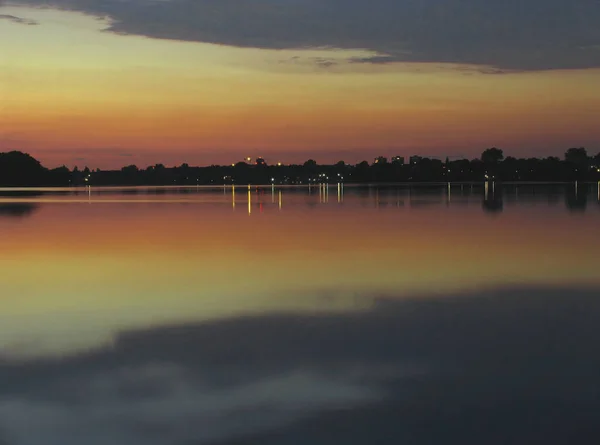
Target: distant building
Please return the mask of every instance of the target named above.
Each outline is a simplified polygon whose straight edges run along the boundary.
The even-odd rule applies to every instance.
[[[392,163],[395,164],[404,165],[405,161],[404,157],[402,156],[393,156],[392,159]]]
[[[374,159],[374,164],[386,164],[387,162],[387,158],[383,156],[379,156]]]
[[[419,163],[422,159],[422,157],[417,155],[412,155],[409,160],[410,164],[415,164]]]

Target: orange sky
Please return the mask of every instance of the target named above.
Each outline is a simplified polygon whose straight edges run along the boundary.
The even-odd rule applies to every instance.
[[[114,168],[133,163],[143,166],[155,163],[200,165],[236,162],[247,154],[285,162],[299,162],[311,157],[325,163],[342,159],[350,163],[380,155],[476,156],[487,146],[499,146],[512,156],[561,155],[569,146],[586,146],[593,154],[600,149],[600,136],[597,125],[600,114],[600,70],[548,71],[490,75],[477,72],[478,67],[432,64],[351,65],[342,63],[325,69],[310,62],[314,57],[340,58],[368,56],[368,51],[300,50],[262,50],[124,36],[101,32],[107,23],[82,14],[44,9],[0,7],[0,13],[38,20],[39,26],[28,26],[4,20],[0,24],[0,150],[18,149],[29,152],[50,167],[62,164],[107,168]]]

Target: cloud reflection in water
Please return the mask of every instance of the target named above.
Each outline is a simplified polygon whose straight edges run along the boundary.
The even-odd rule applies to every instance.
[[[245,317],[122,333],[113,346],[61,358],[5,359],[0,363],[0,441],[10,445],[66,444],[249,444],[402,443],[423,444],[446,443],[543,443],[548,444],[579,443],[600,433],[600,358],[596,352],[600,339],[600,292],[596,289],[516,288],[486,291],[443,298],[379,299],[375,307],[359,312],[319,314],[279,314]]]

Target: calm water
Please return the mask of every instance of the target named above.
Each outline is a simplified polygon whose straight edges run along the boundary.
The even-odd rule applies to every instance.
[[[597,185],[475,185],[399,187],[259,188],[164,188],[0,190],[0,445],[307,444],[534,444],[597,443],[600,433],[600,194]]]

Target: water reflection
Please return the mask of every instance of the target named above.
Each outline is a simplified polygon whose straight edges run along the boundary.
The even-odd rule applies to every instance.
[[[572,212],[585,212],[587,207],[588,193],[588,185],[584,183],[576,183],[573,185],[568,187],[565,196],[565,203],[567,208]]]
[[[495,182],[485,182],[484,189],[484,197],[482,207],[484,211],[491,213],[499,213],[503,211],[504,207],[502,195],[502,188],[499,186],[497,187]]]
[[[331,187],[336,187],[336,203],[348,202],[364,207],[403,207],[405,203],[414,209],[442,205],[449,208],[467,206],[478,200],[484,212],[499,213],[505,211],[505,204],[511,206],[517,203],[540,203],[557,204],[562,200],[569,211],[582,213],[588,209],[587,205],[590,198],[600,201],[600,186],[587,184],[545,185],[541,184],[503,185],[492,181],[479,184],[457,184],[447,183],[436,185],[379,186],[360,187],[339,183],[334,185],[320,184],[305,186],[248,186],[247,202],[250,215],[254,204],[263,212],[274,206],[281,211],[283,199],[289,199],[290,204],[296,206],[302,201],[305,205],[322,204],[331,204],[329,197]],[[135,187],[123,188],[93,187],[65,189],[13,190],[0,190],[0,202],[8,204],[23,203],[37,204],[54,202],[117,203],[153,203],[160,202],[174,204],[183,202],[219,204],[228,201],[234,210],[237,202],[236,186],[222,186],[215,188],[194,186],[190,187]],[[265,200],[266,193],[270,193],[270,199]],[[221,197],[217,194],[216,190],[221,190]],[[226,197],[231,192],[230,200]]]
[[[391,297],[375,299],[372,308],[352,313],[333,312],[319,315],[267,314],[202,323],[191,323],[121,332],[110,346],[57,359],[0,361],[0,430],[7,445],[35,445],[48,443],[133,445],[322,444],[410,443],[414,444],[457,443],[566,444],[598,433],[597,413],[600,409],[600,358],[594,353],[600,340],[600,302],[598,289],[532,287],[500,289],[430,298],[416,297],[398,301]]]
[[[319,184],[319,202],[322,204],[327,204],[329,201],[329,184],[328,184],[322,183],[324,184]]]
[[[17,203],[0,203],[0,217],[4,217],[21,218],[25,217],[32,216],[35,211],[40,207],[36,204],[24,203]]]
[[[23,220],[1,217],[0,282],[0,444],[17,445],[70,444],[113,445],[263,444],[466,443],[577,443],[577,432],[597,432],[596,412],[600,411],[600,359],[595,351],[600,338],[600,278],[598,270],[600,206],[584,205],[585,212],[573,218],[571,208],[597,199],[597,185],[466,184],[354,187],[343,183],[305,187],[265,186],[57,190],[45,189],[23,195],[14,190],[0,198],[0,216],[28,216]]]
[[[247,192],[248,201],[248,214],[251,215],[252,211],[252,203],[251,188],[249,184],[248,189],[248,194]]]

